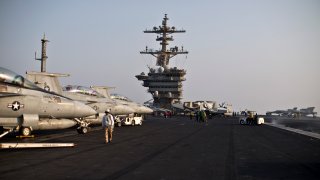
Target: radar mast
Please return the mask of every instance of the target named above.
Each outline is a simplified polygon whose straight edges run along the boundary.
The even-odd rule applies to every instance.
[[[41,61],[41,72],[46,72],[46,61],[48,57],[46,54],[47,41],[48,42],[50,41],[46,39],[45,34],[44,35],[42,40],[41,38],[42,46],[41,58],[36,58],[36,52],[35,55],[35,60],[37,60]]]

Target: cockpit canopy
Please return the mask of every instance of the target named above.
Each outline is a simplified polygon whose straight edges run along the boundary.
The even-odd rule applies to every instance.
[[[63,91],[65,91],[75,93],[83,94],[97,97],[102,98],[104,98],[104,96],[96,91],[88,87],[83,86],[69,85],[64,87],[63,86]]]
[[[26,79],[22,76],[12,71],[2,67],[0,67],[0,83],[4,83],[12,85],[26,88],[30,89],[41,90],[38,86]]]
[[[112,94],[110,95],[112,99],[116,99],[125,101],[130,102],[134,102],[127,97],[119,94]]]

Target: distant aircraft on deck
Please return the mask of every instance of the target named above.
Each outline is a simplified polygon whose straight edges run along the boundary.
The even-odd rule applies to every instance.
[[[299,117],[301,116],[305,117],[309,116],[316,117],[317,113],[318,112],[314,112],[315,107],[313,107],[303,108],[299,110],[297,107],[292,108],[294,109],[282,110],[280,110],[270,111],[265,114],[269,116],[273,115],[282,116],[295,117]]]

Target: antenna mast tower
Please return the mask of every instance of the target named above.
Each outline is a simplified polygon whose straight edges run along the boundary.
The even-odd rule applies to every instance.
[[[50,41],[46,39],[45,34],[44,35],[42,40],[41,38],[42,46],[41,58],[36,58],[36,52],[35,55],[35,60],[37,60],[41,61],[41,72],[46,72],[46,61],[48,57],[46,54],[47,41],[48,42]]]

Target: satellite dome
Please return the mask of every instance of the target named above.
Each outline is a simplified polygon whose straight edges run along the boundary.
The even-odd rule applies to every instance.
[[[163,67],[159,67],[158,70],[159,73],[163,73],[164,72],[164,68]]]

